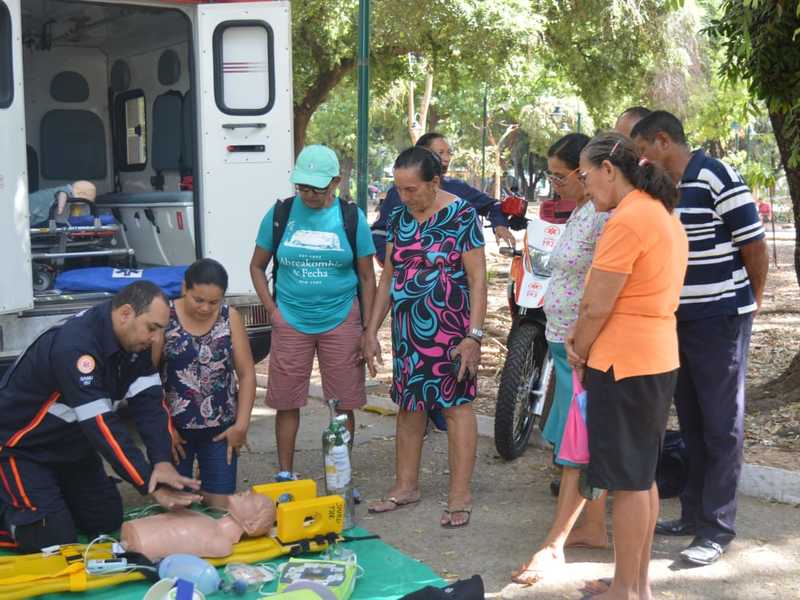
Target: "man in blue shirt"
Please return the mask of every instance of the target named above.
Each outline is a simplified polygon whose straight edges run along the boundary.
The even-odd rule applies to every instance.
[[[498,241],[503,240],[514,248],[516,241],[508,226],[508,219],[501,211],[499,202],[461,180],[444,176],[442,180],[442,189],[468,202],[476,211],[480,215],[488,218],[493,228]],[[382,264],[385,260],[386,232],[389,217],[394,209],[402,204],[396,188],[392,185],[380,206],[378,219],[371,226],[373,240],[376,251],[376,257]],[[442,134],[434,132],[430,132],[420,137],[416,144],[429,149],[440,157],[442,165],[442,173],[446,174],[452,155],[452,150]]]
[[[637,123],[631,133],[643,156],[665,169],[679,188],[680,200],[676,210],[689,238],[689,260],[677,316],[681,368],[679,372],[675,401],[681,429],[689,455],[689,474],[687,486],[681,497],[681,519],[658,522],[655,532],[664,535],[692,535],[695,539],[680,556],[688,562],[702,566],[715,562],[735,536],[736,492],[743,459],[743,433],[745,402],[745,380],[753,316],[761,305],[768,267],[768,255],[763,228],[756,205],[746,184],[733,168],[699,150],[692,152],[687,144],[682,125],[676,117],[666,111],[655,111]]]

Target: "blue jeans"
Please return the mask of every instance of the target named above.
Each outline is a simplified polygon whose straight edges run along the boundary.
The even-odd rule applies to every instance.
[[[229,426],[198,429],[181,429],[177,431],[186,442],[183,446],[186,457],[180,461],[176,468],[181,475],[192,477],[195,459],[199,467],[202,491],[213,494],[233,494],[236,489],[237,467],[237,455],[233,453],[231,464],[227,464],[227,440],[213,442],[213,438],[225,430]]]

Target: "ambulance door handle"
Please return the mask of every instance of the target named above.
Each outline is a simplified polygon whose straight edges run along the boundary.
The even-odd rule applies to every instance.
[[[227,123],[222,125],[222,128],[226,129],[249,128],[253,128],[260,129],[266,127],[266,123]]]

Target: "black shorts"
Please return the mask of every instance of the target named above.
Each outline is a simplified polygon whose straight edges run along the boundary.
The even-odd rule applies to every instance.
[[[587,475],[590,486],[611,491],[642,491],[650,489],[655,479],[656,470],[663,443],[669,409],[674,394],[677,378],[677,370],[660,374],[630,377],[615,381],[612,367],[605,373],[587,367],[584,383],[587,394],[587,423],[590,457]]]

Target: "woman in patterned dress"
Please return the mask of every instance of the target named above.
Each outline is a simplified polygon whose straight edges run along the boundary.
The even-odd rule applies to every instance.
[[[386,512],[419,501],[419,470],[427,411],[438,404],[444,411],[447,422],[450,475],[448,503],[439,523],[444,527],[462,527],[469,523],[472,505],[470,486],[477,445],[477,422],[471,404],[475,397],[486,304],[486,286],[484,242],[477,214],[465,201],[440,189],[442,170],[438,157],[425,148],[415,147],[401,152],[394,165],[395,185],[404,204],[392,213],[387,234],[387,252],[376,300],[364,338],[364,356],[373,377],[376,371],[375,362],[383,364],[377,333],[391,306],[392,316],[393,381],[391,395],[398,408],[396,446],[396,480],[385,498],[370,505],[370,513]]]
[[[201,259],[192,264],[185,273],[181,297],[170,303],[171,315],[164,337],[164,347],[160,354],[162,375],[168,408],[176,430],[173,435],[173,458],[181,475],[192,476],[195,462],[199,465],[203,499],[206,504],[222,508],[227,507],[227,496],[236,491],[237,454],[246,441],[256,388],[255,368],[244,324],[236,309],[223,303],[228,280],[224,267],[212,259]]]
[[[565,564],[564,547],[604,548],[607,544],[604,498],[588,503],[582,526],[572,529],[586,502],[579,493],[578,482],[582,466],[558,458],[559,451],[572,398],[572,371],[569,365],[564,344],[568,331],[577,320],[585,279],[590,267],[596,243],[609,214],[597,212],[577,177],[581,151],[589,143],[589,136],[572,132],[558,140],[548,150],[548,179],[561,198],[576,200],[576,207],[566,224],[564,231],[550,257],[552,275],[544,300],[544,310],[547,316],[546,339],[555,364],[556,384],[553,405],[543,432],[544,438],[554,446],[554,462],[563,468],[557,508],[552,526],[541,547],[526,564],[512,574],[512,581],[530,585]]]

